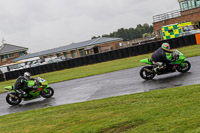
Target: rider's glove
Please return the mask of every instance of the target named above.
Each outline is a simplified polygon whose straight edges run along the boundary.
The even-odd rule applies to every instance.
[[[173,62],[177,60],[173,59],[170,61]]]

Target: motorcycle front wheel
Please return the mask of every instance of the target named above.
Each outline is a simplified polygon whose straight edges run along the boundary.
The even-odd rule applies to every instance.
[[[146,79],[144,80],[149,80],[154,78],[155,77],[155,73],[153,71],[151,66],[147,66],[143,67],[140,71],[140,74],[141,78]]]
[[[22,99],[19,97],[18,97],[16,93],[9,93],[8,95],[7,93],[6,99],[7,103],[11,105],[16,105],[20,104],[20,103]]]
[[[41,92],[41,96],[45,98],[49,98],[53,96],[54,95],[54,91],[53,88],[50,87],[46,88],[47,92],[47,93],[44,91]]]
[[[184,63],[184,67],[181,66],[181,65],[176,68],[178,72],[180,72],[184,73],[190,70],[191,66],[190,62],[188,61],[184,61],[186,62],[182,62]]]

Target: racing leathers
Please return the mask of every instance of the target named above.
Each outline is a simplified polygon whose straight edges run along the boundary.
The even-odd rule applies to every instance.
[[[158,49],[153,53],[151,57],[152,63],[158,66],[155,70],[154,68],[155,72],[157,68],[161,68],[165,62],[167,64],[171,62],[172,62],[172,60],[168,60],[166,56],[165,52],[170,53],[174,53],[171,51],[167,51],[161,48]]]

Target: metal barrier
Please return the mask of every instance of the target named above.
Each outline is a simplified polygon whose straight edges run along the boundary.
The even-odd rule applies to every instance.
[[[153,20],[154,24],[156,22],[162,21],[173,18],[180,17],[181,15],[181,14],[180,10],[175,10],[170,12],[169,12],[157,15],[153,16]]]

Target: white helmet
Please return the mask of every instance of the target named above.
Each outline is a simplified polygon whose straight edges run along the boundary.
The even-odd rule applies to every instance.
[[[24,74],[24,78],[28,80],[32,79],[31,78],[31,74],[29,72],[25,72]]]

